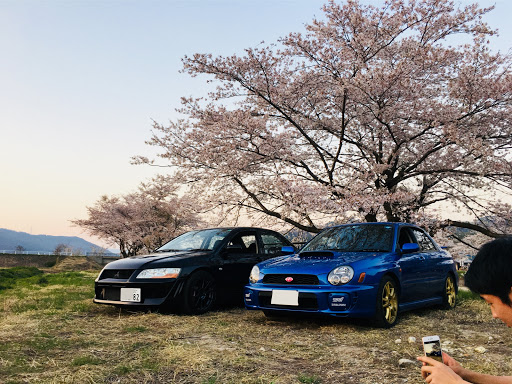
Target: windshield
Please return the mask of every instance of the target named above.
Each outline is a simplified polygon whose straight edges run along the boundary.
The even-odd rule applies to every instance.
[[[358,225],[351,225],[329,228],[322,232],[308,243],[301,252],[310,251],[327,250],[357,252],[388,252],[392,250],[393,240],[393,227],[390,225],[384,225],[360,224]]]
[[[156,251],[173,251],[196,250],[212,250],[220,245],[221,241],[232,231],[229,229],[209,229],[207,230],[192,231],[181,235],[172,240],[161,247]]]

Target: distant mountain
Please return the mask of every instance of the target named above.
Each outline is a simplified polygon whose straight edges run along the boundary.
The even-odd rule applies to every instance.
[[[100,251],[105,252],[109,252],[103,248],[76,236],[72,237],[68,236],[32,235],[27,233],[0,228],[0,251],[11,251],[21,247],[25,251],[53,252],[58,245],[64,245],[75,252],[79,251],[84,254],[91,252],[96,252]]]

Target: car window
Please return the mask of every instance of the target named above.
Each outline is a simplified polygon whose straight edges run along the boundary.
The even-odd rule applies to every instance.
[[[206,229],[208,230],[191,231],[177,237],[159,248],[160,251],[174,251],[199,249],[212,250],[215,245],[219,244],[217,241],[225,238],[230,232],[230,229]]]
[[[225,237],[223,234],[216,234],[210,238],[205,240],[205,248],[212,250],[215,249],[220,246]]]
[[[434,251],[437,249],[436,248],[433,243],[427,235],[422,231],[418,229],[412,229],[413,234],[419,246],[421,251]]]
[[[318,235],[305,246],[301,252],[307,251],[328,250],[343,251],[360,252],[391,251],[394,239],[393,232],[393,227],[390,225],[381,225],[366,224],[362,225],[348,225],[337,227],[329,228],[325,230]]]
[[[409,228],[404,227],[400,229],[398,240],[398,248],[401,249],[402,249],[405,243],[414,243],[416,242],[414,238],[413,240],[410,235],[410,231]]]
[[[254,254],[257,253],[257,248],[256,235],[252,233],[241,233],[234,237],[227,245],[238,245],[242,247],[241,252],[244,253]]]
[[[261,239],[263,244],[263,248],[262,253],[266,254],[275,255],[281,255],[281,248],[290,244],[286,243],[280,238],[272,234],[266,233],[261,235]]]

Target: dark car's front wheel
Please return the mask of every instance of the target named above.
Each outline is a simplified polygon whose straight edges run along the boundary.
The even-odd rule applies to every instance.
[[[217,296],[217,290],[216,283],[212,275],[205,271],[199,271],[192,274],[185,283],[184,288],[182,302],[182,310],[185,314],[198,315],[210,311],[214,306]]]
[[[394,326],[398,318],[398,290],[397,285],[394,279],[386,275],[380,282],[377,294],[376,309],[375,322],[377,326],[387,328]]]
[[[455,307],[456,303],[456,292],[455,283],[454,279],[452,275],[448,275],[445,281],[445,288],[443,298],[443,305],[442,303],[443,308],[447,309],[451,309]]]

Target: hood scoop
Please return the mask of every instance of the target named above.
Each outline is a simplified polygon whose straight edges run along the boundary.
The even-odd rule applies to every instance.
[[[307,252],[303,252],[299,253],[299,257],[302,258],[313,258],[317,259],[332,258],[334,257],[334,253],[329,251],[305,251]]]

